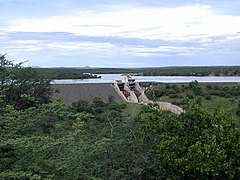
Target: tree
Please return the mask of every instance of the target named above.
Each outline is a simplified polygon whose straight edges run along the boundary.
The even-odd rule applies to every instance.
[[[0,179],[67,179],[76,176],[76,174],[71,175],[73,166],[71,157],[77,157],[79,161],[79,167],[80,169],[83,162],[83,154],[81,150],[88,147],[88,143],[83,142],[83,138],[81,138],[81,130],[84,124],[82,119],[91,118],[90,114],[72,112],[70,107],[60,101],[55,101],[51,103],[41,105],[37,108],[33,107],[29,108],[24,111],[15,109],[10,106],[7,107],[7,112],[2,116],[0,116],[0,134],[1,138],[0,143]],[[73,152],[72,149],[78,149],[78,152]]]
[[[183,178],[214,179],[218,178],[223,179],[240,179],[240,151],[240,134],[233,119],[225,113],[220,111],[212,113],[194,106],[191,110],[178,116],[173,116],[152,108],[146,108],[145,111],[141,113],[139,117],[143,124],[142,130],[144,139],[148,144],[149,151],[152,157],[156,162],[160,171],[165,178]]]
[[[21,67],[23,63],[15,64],[11,61],[6,59],[6,55],[0,55],[0,96],[3,102],[7,104],[13,105],[16,109],[24,109],[41,104],[49,102],[51,97],[52,91],[49,80],[43,78],[37,73],[30,68]]]
[[[238,106],[236,113],[237,116],[240,116],[240,101],[239,99]]]

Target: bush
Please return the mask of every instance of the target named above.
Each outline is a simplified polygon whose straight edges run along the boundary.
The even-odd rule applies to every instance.
[[[209,84],[207,86],[206,84],[206,89],[210,90],[214,88],[211,86],[213,85]]]
[[[198,86],[194,86],[192,89],[192,90],[195,96],[196,95],[203,96],[204,94],[202,88]]]
[[[171,94],[170,93],[169,98],[178,98],[181,97],[177,94]]]
[[[15,64],[11,61],[7,60],[5,56],[0,54],[0,92],[0,96],[5,103],[14,106],[14,108],[23,110],[33,106],[36,107],[42,104],[50,102],[50,99],[53,91],[50,85],[50,80],[46,79],[42,77],[31,68],[26,68],[22,67],[22,63]]]
[[[141,114],[140,114],[139,118],[143,124],[142,131],[144,139],[148,145],[150,157],[157,162],[159,171],[161,171],[164,179],[240,179],[240,168],[239,170],[240,157],[239,151],[240,147],[240,133],[236,126],[234,119],[227,114],[219,110],[214,113],[210,113],[207,111],[199,108],[195,104],[191,110],[178,116],[169,115],[161,111],[150,108]],[[145,113],[148,115],[146,119]]]
[[[239,108],[236,112],[236,115],[239,116],[240,116],[240,110]]]
[[[194,99],[194,95],[188,93],[187,92],[186,97],[190,99]]]
[[[165,91],[159,89],[155,89],[157,90],[154,90],[154,93],[156,97],[160,97],[164,95],[165,93]]]
[[[206,95],[205,99],[207,100],[211,100],[211,95]]]
[[[81,100],[78,101],[73,103],[72,102],[72,106],[74,110],[74,111],[79,113],[82,112],[93,113],[93,111],[91,107],[88,102]]]

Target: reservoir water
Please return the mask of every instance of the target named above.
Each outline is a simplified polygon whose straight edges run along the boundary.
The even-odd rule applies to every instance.
[[[197,80],[199,82],[233,82],[240,83],[240,77],[227,77],[219,76],[215,77],[209,76],[200,77],[190,76],[132,76],[136,81],[140,82],[153,81],[163,83],[186,83]],[[120,80],[125,81],[126,77],[121,75],[122,74],[98,74],[96,75],[101,76],[101,78],[87,79],[73,79],[55,80],[50,83],[53,84],[70,84],[89,83],[112,83],[116,80]]]

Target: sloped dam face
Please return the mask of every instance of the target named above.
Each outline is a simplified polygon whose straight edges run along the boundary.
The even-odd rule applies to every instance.
[[[107,102],[124,102],[124,100],[118,93],[110,83],[95,83],[91,84],[53,84],[51,85],[54,89],[58,91],[58,93],[54,93],[53,98],[59,98],[68,103],[76,102],[77,101],[81,100],[88,101],[92,101],[93,97],[98,97],[102,99],[102,101]]]

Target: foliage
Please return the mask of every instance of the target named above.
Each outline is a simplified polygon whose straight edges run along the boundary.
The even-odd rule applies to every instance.
[[[239,100],[240,94],[240,85],[236,83],[198,83],[197,81],[193,81],[193,82],[181,84],[160,84],[146,91],[146,95],[147,95],[149,99],[157,101],[167,101],[175,104],[185,109],[189,109],[189,101],[194,99],[201,103],[201,106],[210,110],[208,111],[213,111],[219,108],[223,108],[227,111],[231,112],[232,116],[239,119],[239,123],[240,121],[239,117],[237,117],[239,108],[237,103],[240,99]]]
[[[141,105],[135,104],[104,103],[97,97],[91,102],[79,101],[72,104],[66,104],[59,100],[51,101],[50,97],[52,92],[48,81],[30,68],[22,68],[22,63],[16,64],[6,59],[4,55],[0,55],[0,165],[0,179],[134,179],[187,178],[239,178],[239,131],[235,128],[235,124],[231,117],[220,112],[210,113],[196,107],[179,116],[173,116],[158,110],[145,106],[145,110],[140,113]],[[231,98],[239,96],[237,86],[228,87],[212,86],[203,87],[195,81],[189,85],[165,85],[153,92],[155,98],[168,96],[176,99],[185,97],[185,90],[189,94],[198,97],[198,101],[202,102],[207,90],[212,91],[231,91]]]
[[[34,70],[40,74],[45,78],[50,79],[84,79],[94,78],[98,78],[98,76],[90,74],[83,74],[85,73],[89,73],[89,71],[85,70],[84,72],[82,69],[74,68],[34,68]]]
[[[146,76],[239,76],[240,74],[240,67],[238,66],[201,66],[197,67],[187,66],[183,66],[179,67],[172,67],[152,68],[148,68],[142,69],[143,75]]]
[[[75,143],[76,139],[79,139],[79,135],[84,122],[80,119],[92,118],[89,114],[74,113],[69,111],[69,107],[61,102],[56,101],[52,103],[42,105],[37,108],[33,107],[23,111],[15,110],[11,107],[9,107],[9,111],[1,117],[1,138],[0,149],[1,163],[0,170],[1,168],[0,178],[16,178],[19,176],[23,178],[27,178],[38,179],[48,178],[50,179],[57,176],[64,177],[68,169],[71,165],[68,160],[69,156],[68,152]]]
[[[60,101],[49,101],[48,96],[51,92],[49,86],[49,82],[39,78],[38,74],[28,68],[21,67],[21,64],[15,65],[10,61],[6,60],[5,56],[1,56],[2,60],[1,73],[1,84],[0,113],[0,135],[1,139],[0,144],[0,179],[107,179],[129,179],[140,178],[144,176],[144,165],[146,164],[145,149],[139,136],[139,131],[140,123],[135,121],[134,117],[125,115],[122,111],[126,108],[126,104],[106,104],[96,97],[91,103],[80,101],[71,105],[66,104]]]
[[[6,104],[10,104],[19,109],[25,109],[32,106],[37,106],[37,105],[49,102],[51,95],[52,91],[50,86],[49,81],[41,77],[34,71],[30,68],[26,68],[22,67],[22,63],[16,64],[6,59],[5,55],[0,55],[0,96],[2,101]]]
[[[84,137],[86,137],[90,143],[98,145],[92,149],[86,158],[86,169],[85,173],[98,178],[107,179],[135,179],[143,177],[144,173],[144,166],[146,162],[145,149],[139,136],[138,128],[140,127],[140,123],[131,118],[131,119],[126,116],[122,111],[124,107],[118,104],[118,109],[115,108],[117,104],[105,104],[101,106],[104,108],[100,111],[92,110],[95,114],[95,120],[92,120],[85,123],[83,131]],[[93,104],[93,109],[97,106]],[[81,169],[77,167],[79,170]]]
[[[200,67],[182,66],[180,67],[163,67],[141,68],[88,68],[35,68],[39,73],[45,74],[48,78],[57,79],[75,79],[90,78],[94,78],[93,76],[89,76],[85,75],[85,78],[82,73],[103,74],[129,73],[132,73],[140,75],[149,76],[210,76],[208,75],[215,76],[239,76],[240,74],[240,66],[212,66]]]
[[[235,122],[229,115],[219,111],[211,113],[198,107],[193,107],[191,110],[178,116],[173,116],[152,108],[147,108],[140,114],[139,118],[143,124],[142,132],[144,140],[148,143],[149,152],[153,158],[157,161],[158,167],[161,171],[164,177],[173,179],[178,178],[182,179],[183,178],[191,179],[195,178],[202,179],[238,179],[240,176],[240,171],[239,167],[240,163],[240,155],[239,151],[240,147],[240,135],[239,131],[235,126]]]
[[[86,74],[86,73],[95,74],[107,74],[126,73],[133,72],[136,70],[132,69],[114,68],[34,68],[36,71],[42,74],[46,74],[47,77],[51,77],[51,79],[80,79],[97,78],[97,76],[91,75]]]
[[[145,165],[147,161],[145,154],[145,149],[139,136],[140,123],[134,120],[134,118],[121,112],[125,109],[126,105],[122,104],[105,104],[97,98],[93,103],[87,103],[82,101],[72,106],[65,104],[60,101],[56,101],[36,107],[31,107],[23,111],[15,109],[13,106],[8,105],[1,117],[0,122],[0,134],[1,138],[0,145],[0,172],[0,179],[18,178],[43,179],[126,179],[135,179],[143,177],[145,173]],[[91,112],[82,111],[77,106],[82,107],[87,104],[90,108]]]
[[[236,112],[236,115],[240,117],[240,99],[238,103],[238,108]]]

